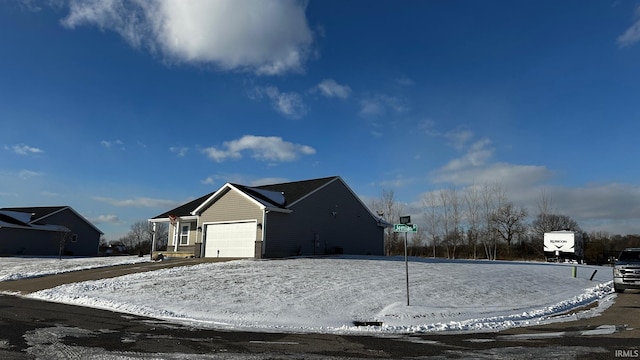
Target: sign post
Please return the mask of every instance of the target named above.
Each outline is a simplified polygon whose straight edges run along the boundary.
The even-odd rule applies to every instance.
[[[408,232],[417,232],[417,225],[410,223],[410,216],[400,216],[400,224],[394,224],[394,232],[404,232],[405,234],[404,244],[405,260],[406,287],[407,306],[410,306],[409,287],[408,259]]]

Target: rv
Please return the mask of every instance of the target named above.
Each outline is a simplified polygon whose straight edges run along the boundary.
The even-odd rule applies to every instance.
[[[547,261],[555,261],[559,262],[563,261],[568,262],[580,262],[584,256],[584,246],[582,234],[578,232],[562,230],[564,231],[553,231],[544,233],[544,251]]]

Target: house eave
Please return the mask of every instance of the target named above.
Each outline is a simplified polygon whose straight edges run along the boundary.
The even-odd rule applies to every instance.
[[[169,217],[165,217],[167,218],[155,218],[149,219],[146,221],[153,223],[160,223],[169,222],[171,221]],[[186,216],[181,216],[179,217],[181,221],[188,221],[197,220],[199,216],[195,215],[190,215]]]

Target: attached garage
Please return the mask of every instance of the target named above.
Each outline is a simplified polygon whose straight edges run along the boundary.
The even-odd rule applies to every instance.
[[[167,249],[153,249],[156,254],[162,252],[163,256],[225,258],[279,258],[291,256],[340,254],[361,255],[382,255],[384,251],[384,230],[388,223],[370,211],[339,176],[268,185],[250,186],[228,183],[216,191],[198,198],[150,219],[152,223],[170,223]]]
[[[254,257],[255,253],[255,246],[257,221],[245,221],[222,223],[205,224],[206,233],[205,244],[205,257],[248,258]]]

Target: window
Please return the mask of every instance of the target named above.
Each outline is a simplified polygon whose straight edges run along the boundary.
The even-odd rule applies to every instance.
[[[73,243],[77,242],[78,238],[78,235],[76,234],[72,234],[71,241],[71,242],[75,242]]]
[[[188,224],[186,225],[182,225],[181,229],[180,238],[180,245],[188,245],[189,243],[189,235],[190,225]]]

